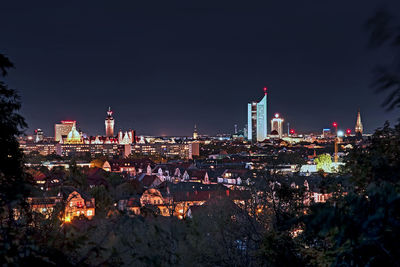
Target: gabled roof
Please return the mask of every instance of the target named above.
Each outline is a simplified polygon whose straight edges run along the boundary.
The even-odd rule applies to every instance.
[[[140,201],[140,196],[138,195],[134,196],[133,196],[129,198],[126,206],[129,207],[139,207],[141,206]]]
[[[189,174],[190,179],[199,179],[203,180],[205,176],[207,173],[207,171],[205,170],[200,170],[197,169],[193,170],[187,170],[188,176]]]
[[[63,198],[66,199],[70,196],[71,193],[76,192],[80,194],[82,198],[86,201],[91,201],[92,199],[92,198],[89,194],[85,193],[78,189],[71,186],[62,186],[60,190]]]
[[[158,177],[157,175],[142,175],[141,178],[140,182],[142,183],[144,187],[151,187],[156,185],[160,183],[161,183],[161,181]]]

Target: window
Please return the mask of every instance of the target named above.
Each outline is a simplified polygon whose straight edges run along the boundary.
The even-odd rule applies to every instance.
[[[93,215],[93,211],[92,210],[88,210],[87,212],[87,216],[92,216]]]

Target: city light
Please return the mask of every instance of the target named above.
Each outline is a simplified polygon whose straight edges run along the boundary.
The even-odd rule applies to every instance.
[[[347,129],[346,132],[347,135],[350,135],[351,133],[351,129]]]
[[[292,128],[290,131],[290,134],[294,134],[295,132],[294,128],[293,130]]]
[[[337,134],[339,137],[343,137],[344,136],[344,132],[341,130],[340,129],[337,133]]]
[[[335,128],[339,125],[335,122],[332,123],[333,127],[335,127]]]

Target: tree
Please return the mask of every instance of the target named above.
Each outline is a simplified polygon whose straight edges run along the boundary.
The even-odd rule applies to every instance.
[[[106,188],[102,185],[94,187],[90,190],[90,194],[95,198],[96,213],[96,217],[97,215],[102,216],[106,216],[107,214],[113,206],[114,202],[112,198]]]
[[[377,130],[371,138],[367,146],[355,148],[345,160],[346,164],[346,170],[351,176],[347,194],[338,194],[326,203],[314,205],[303,219],[305,231],[301,237],[303,244],[310,248],[302,251],[312,264],[316,265],[395,266],[400,262],[400,248],[396,245],[400,235],[400,158],[400,125],[391,128],[387,122],[383,128]]]
[[[373,86],[377,92],[385,92],[390,91],[383,103],[382,106],[389,110],[400,107],[400,65],[398,61],[400,54],[400,24],[396,21],[396,17],[383,10],[379,10],[373,17],[368,20],[366,26],[370,33],[370,46],[374,48],[383,47],[390,48],[394,53],[393,62],[388,62],[375,68],[375,76]]]
[[[23,170],[23,156],[18,143],[17,136],[21,134],[23,130],[27,125],[24,119],[18,112],[21,107],[20,97],[14,89],[10,89],[3,81],[0,81],[0,158],[0,261],[12,263],[13,261],[17,260],[21,253],[25,253],[28,240],[23,238],[24,232],[18,225],[23,219],[30,219],[23,217],[27,211],[27,205],[25,199],[29,191],[29,186],[28,177]],[[0,77],[6,75],[9,68],[14,66],[6,56],[0,54],[0,68],[1,72]]]
[[[316,167],[317,165],[317,170],[322,170],[325,172],[331,172],[332,168],[332,160],[330,155],[328,154],[321,154],[315,159]]]

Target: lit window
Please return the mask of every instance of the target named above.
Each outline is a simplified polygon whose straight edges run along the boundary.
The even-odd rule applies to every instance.
[[[93,211],[92,210],[88,210],[87,212],[87,216],[92,216],[93,215]]]

